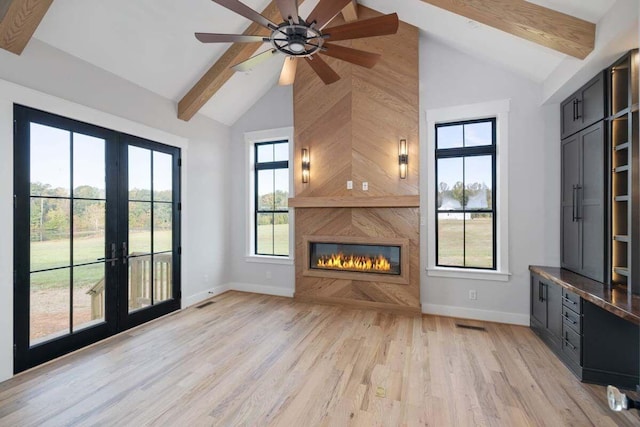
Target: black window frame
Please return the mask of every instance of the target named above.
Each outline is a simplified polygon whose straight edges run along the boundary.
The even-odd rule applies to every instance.
[[[272,226],[272,234],[274,245],[272,249],[272,253],[258,253],[258,218],[260,214],[276,214],[289,213],[289,207],[285,210],[270,210],[260,209],[259,196],[258,191],[259,171],[264,170],[275,170],[286,169],[290,175],[289,164],[289,159],[282,161],[258,162],[258,153],[259,147],[270,145],[274,146],[280,144],[290,144],[289,139],[276,139],[276,140],[257,142],[253,143],[254,157],[254,186],[253,190],[254,204],[254,218],[253,237],[254,243],[253,254],[259,256],[269,256],[285,258],[290,257],[291,249],[289,241],[287,255],[281,254],[275,254],[275,238],[274,234],[275,226],[275,220]],[[287,152],[290,153],[290,147],[287,145]]]
[[[498,191],[497,184],[497,117],[478,119],[439,123],[435,124],[435,184],[434,188],[435,192],[435,263],[436,267],[455,268],[473,270],[497,271],[497,208],[496,204]],[[438,160],[448,158],[462,158],[491,155],[492,173],[492,205],[490,209],[468,209],[464,206],[460,209],[454,209],[440,210],[437,203],[439,186],[438,179]],[[465,214],[482,213],[492,215],[492,267],[484,267],[442,264],[439,260],[439,213],[463,213],[463,219]],[[448,148],[438,149],[438,132],[439,128],[473,124],[478,123],[491,123],[492,129],[492,145]],[[463,222],[463,262],[466,263],[466,218]],[[467,185],[464,180],[464,167],[463,170],[463,184]],[[464,126],[463,127],[463,144],[464,142]]]

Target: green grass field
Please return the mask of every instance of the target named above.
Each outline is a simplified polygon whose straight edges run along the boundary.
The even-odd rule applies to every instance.
[[[491,268],[493,264],[492,255],[492,222],[491,218],[477,218],[465,221],[450,219],[440,219],[438,222],[438,243],[439,247],[438,258],[438,265],[444,265],[474,267]],[[466,242],[463,236],[466,230]],[[466,261],[465,258],[465,248],[466,250]]]
[[[277,225],[258,225],[257,229],[258,233],[257,252],[263,254],[288,255],[289,251],[289,224],[279,224]]]

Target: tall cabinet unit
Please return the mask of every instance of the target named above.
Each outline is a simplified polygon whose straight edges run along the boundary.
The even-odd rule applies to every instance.
[[[608,280],[607,243],[607,186],[608,178],[605,169],[607,155],[604,118],[605,114],[605,76],[602,72],[584,86],[562,104],[562,171],[561,194],[562,198],[561,227],[561,261],[562,267],[601,282]]]
[[[638,52],[637,49],[624,56],[607,70],[609,90],[608,109],[609,115],[607,119],[609,126],[608,136],[611,158],[611,284],[626,286],[628,291],[636,294],[640,294],[640,268],[632,262],[640,253],[640,225],[638,220],[640,212],[640,186],[638,166],[639,156],[638,131]]]

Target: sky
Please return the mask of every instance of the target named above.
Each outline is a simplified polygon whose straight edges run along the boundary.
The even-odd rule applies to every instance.
[[[31,122],[31,182],[39,182],[50,185],[54,188],[59,187],[70,189],[70,160],[71,132]],[[105,189],[105,140],[74,132],[73,136],[74,146],[74,188],[84,185]],[[151,177],[151,161],[152,151],[145,149],[129,146],[129,188],[150,189]],[[154,167],[154,191],[168,190],[172,188],[171,170],[172,164],[170,155],[153,151]]]

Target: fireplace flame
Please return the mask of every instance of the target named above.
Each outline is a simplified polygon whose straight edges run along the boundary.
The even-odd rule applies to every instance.
[[[391,264],[389,260],[381,254],[376,257],[346,255],[339,253],[320,257],[317,262],[317,267],[344,270],[375,271],[391,271]]]

